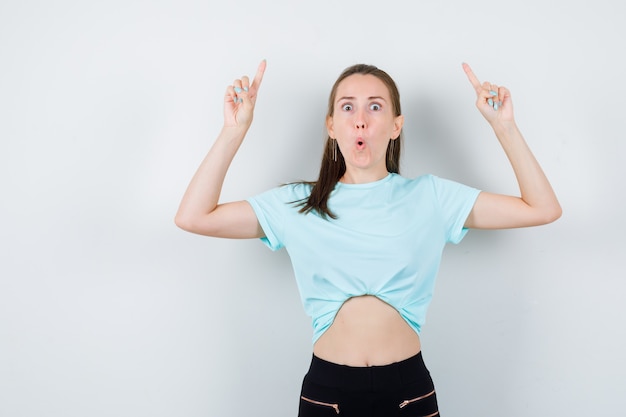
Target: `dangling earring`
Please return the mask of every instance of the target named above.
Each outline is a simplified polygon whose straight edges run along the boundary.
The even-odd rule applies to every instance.
[[[336,139],[333,138],[332,141],[332,145],[333,149],[332,151],[333,157],[333,161],[337,162],[337,149],[338,145]]]

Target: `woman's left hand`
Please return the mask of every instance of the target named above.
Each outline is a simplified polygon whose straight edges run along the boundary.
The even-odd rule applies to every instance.
[[[477,97],[476,106],[488,122],[493,126],[499,123],[507,123],[514,122],[513,105],[510,92],[506,87],[500,86],[487,82],[481,84],[469,65],[463,62],[462,66],[470,82],[476,91]]]

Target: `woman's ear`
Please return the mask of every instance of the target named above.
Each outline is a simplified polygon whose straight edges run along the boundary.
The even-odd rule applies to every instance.
[[[396,140],[399,136],[401,132],[403,126],[404,120],[404,115],[400,115],[395,117],[394,122],[394,126],[392,138]]]
[[[333,125],[333,121],[331,116],[327,116],[326,120],[326,124],[327,132],[330,138],[335,138],[334,133]]]

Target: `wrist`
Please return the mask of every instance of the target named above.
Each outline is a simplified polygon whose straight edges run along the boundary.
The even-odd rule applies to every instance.
[[[492,129],[493,129],[497,136],[502,136],[500,135],[509,136],[518,132],[520,132],[514,120],[509,121],[497,121],[491,124]]]
[[[230,126],[224,125],[220,133],[219,137],[229,142],[236,141],[241,142],[245,136],[248,130],[249,126],[244,127],[240,126]]]

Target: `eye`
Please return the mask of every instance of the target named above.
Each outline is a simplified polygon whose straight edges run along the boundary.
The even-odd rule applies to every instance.
[[[350,104],[345,104],[342,106],[342,110],[347,111],[351,111],[352,109],[352,105]]]
[[[378,111],[381,110],[381,105],[380,105],[377,103],[372,103],[370,106],[370,110],[374,111]]]

